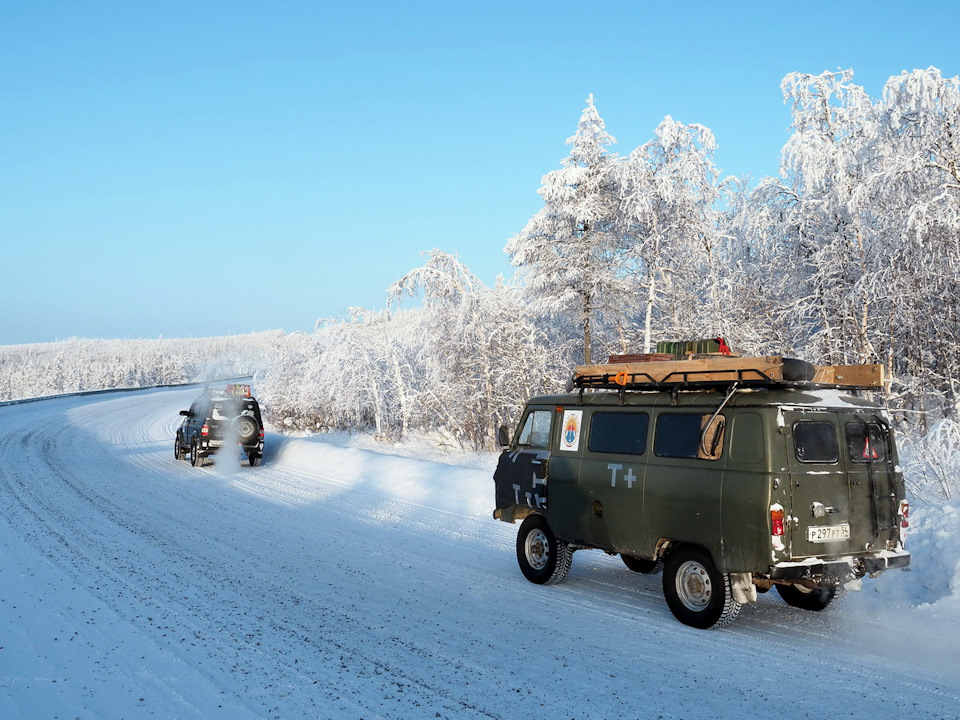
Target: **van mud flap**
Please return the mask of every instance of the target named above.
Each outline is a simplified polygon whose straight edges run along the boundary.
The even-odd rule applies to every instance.
[[[545,509],[547,505],[546,478],[549,452],[514,451],[501,453],[494,476],[496,509],[500,510],[516,505],[526,506],[537,509]]]

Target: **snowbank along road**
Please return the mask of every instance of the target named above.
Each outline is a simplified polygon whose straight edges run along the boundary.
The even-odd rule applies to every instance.
[[[659,576],[636,575],[602,552],[577,552],[568,580],[550,588],[527,583],[516,566],[515,527],[492,520],[494,455],[430,460],[364,449],[342,438],[287,439],[268,434],[264,466],[253,469],[224,454],[202,469],[174,460],[172,437],[196,390],[167,390],[53,400],[0,408],[0,718],[689,718],[787,715],[792,718],[944,718],[960,716],[960,615],[955,598],[920,606],[909,602],[910,573],[890,573],[822,613],[796,611],[770,592],[723,630],[699,631],[676,623],[663,601]]]

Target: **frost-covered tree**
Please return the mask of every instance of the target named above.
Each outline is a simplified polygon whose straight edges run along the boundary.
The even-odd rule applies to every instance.
[[[543,391],[545,385],[558,383],[550,363],[552,354],[521,301],[519,292],[507,286],[499,278],[494,288],[488,288],[452,255],[434,249],[422,267],[413,270],[391,286],[390,295],[397,303],[405,297],[419,297],[422,306],[417,314],[416,333],[421,354],[423,375],[420,379],[420,425],[425,429],[443,428],[462,445],[478,448],[493,448],[498,425],[514,420],[523,400],[534,391]]]
[[[619,193],[616,183],[616,157],[606,150],[616,141],[606,130],[591,95],[580,118],[576,133],[566,141],[571,149],[561,168],[544,175],[539,193],[545,205],[517,235],[510,239],[505,249],[523,279],[526,296],[533,310],[551,318],[570,321],[582,334],[583,362],[591,362],[595,331],[599,320],[613,327],[620,326],[633,308],[634,290],[624,270],[625,249],[619,229]]]
[[[864,281],[872,259],[869,239],[858,215],[851,211],[850,199],[872,170],[870,153],[866,152],[875,133],[879,112],[862,88],[852,83],[853,72],[849,70],[819,74],[791,73],[781,83],[785,100],[792,103],[792,133],[782,152],[782,181],[764,183],[760,194],[782,218],[777,243],[795,243],[795,265],[783,267],[781,271],[800,273],[802,284],[789,277],[786,282],[791,291],[802,287],[802,295],[785,297],[806,340],[805,354],[816,360],[838,364],[876,361],[875,338],[871,332],[872,298],[865,291]]]
[[[936,67],[892,76],[884,88],[878,132],[870,150],[877,168],[854,196],[855,208],[865,224],[869,223],[882,253],[871,285],[885,311],[882,321],[887,364],[898,380],[896,390],[924,411],[935,391],[948,401],[933,401],[932,407],[942,407],[951,413],[955,404],[954,390],[960,379],[960,360],[956,351],[960,338],[960,81],[956,78],[944,78]]]
[[[643,352],[651,352],[655,333],[669,337],[726,334],[729,329],[724,317],[721,245],[719,241],[717,204],[719,196],[718,172],[713,163],[716,141],[711,131],[700,125],[684,125],[667,116],[657,128],[653,139],[635,150],[618,168],[618,185],[621,194],[620,223],[629,237],[630,270],[635,274],[634,290],[642,298]]]

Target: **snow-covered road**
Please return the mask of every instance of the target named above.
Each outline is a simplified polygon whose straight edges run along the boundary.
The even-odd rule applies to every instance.
[[[42,718],[679,718],[788,716],[792,718],[954,718],[960,716],[960,613],[956,602],[916,605],[910,587],[917,573],[889,573],[822,614],[790,609],[770,592],[724,630],[698,631],[675,622],[662,598],[659,576],[638,576],[600,552],[577,552],[568,581],[550,588],[528,584],[515,564],[515,527],[491,519],[493,456],[461,455],[442,461],[363,450],[340,438],[290,439],[268,434],[264,466],[254,469],[223,458],[201,469],[173,460],[172,441],[180,410],[190,405],[195,388],[59,399],[0,408],[0,718]]]

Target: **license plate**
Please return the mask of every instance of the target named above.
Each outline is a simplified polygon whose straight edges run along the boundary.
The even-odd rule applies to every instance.
[[[845,540],[849,540],[850,536],[850,528],[849,524],[841,524],[832,526],[809,526],[807,529],[807,541],[813,543],[825,543]]]

